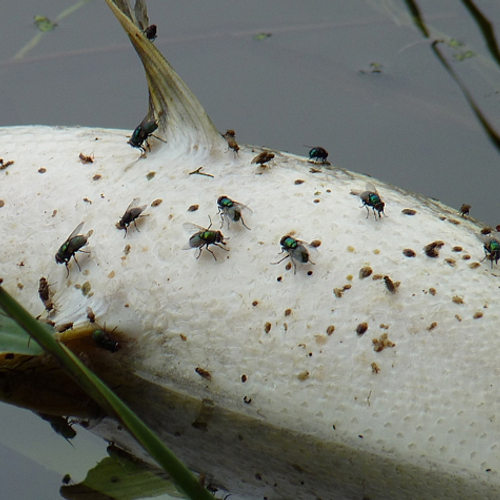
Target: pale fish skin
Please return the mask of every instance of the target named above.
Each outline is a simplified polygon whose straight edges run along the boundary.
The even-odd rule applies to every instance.
[[[38,280],[45,275],[51,283],[57,311],[50,317],[58,325],[72,321],[75,327],[88,325],[86,309],[90,306],[101,324],[117,326],[129,344],[117,354],[104,353],[124,375],[135,374],[179,404],[177,408],[154,408],[144,396],[142,411],[195,471],[206,472],[242,498],[359,499],[443,498],[494,499],[500,496],[500,400],[498,396],[500,269],[486,260],[478,234],[483,227],[436,201],[337,167],[313,165],[305,158],[277,151],[269,169],[250,164],[262,149],[243,146],[235,156],[191,96],[174,101],[162,135],[167,144],[151,138],[152,150],[143,157],[126,143],[132,131],[81,128],[13,127],[0,129],[3,159],[15,162],[0,173],[0,236],[3,243],[0,270],[3,286],[36,316],[45,310],[38,296]],[[182,250],[191,236],[182,228],[185,221],[208,227],[210,214],[214,229],[223,232],[229,253],[211,245],[217,261],[205,249],[197,260],[197,250]],[[310,264],[297,264],[297,272],[286,268],[289,258],[278,264],[281,238],[288,233],[306,242],[321,241]],[[188,420],[205,405],[212,407],[206,434],[187,426],[186,443],[202,443],[196,453],[171,440],[167,419]],[[76,254],[82,273],[71,259],[69,273],[53,259],[57,249],[82,220],[84,233],[93,230],[85,253]],[[252,208],[248,231],[236,221],[220,229],[216,201],[223,194]],[[368,181],[375,186],[385,204],[386,215],[376,219],[350,191],[363,192]],[[115,225],[136,196],[149,205],[135,228],[131,224],[126,239]],[[436,258],[428,257],[422,248],[437,240],[444,242]],[[376,353],[374,340],[385,334],[391,345]],[[386,289],[383,276],[400,283],[395,294]],[[94,164],[81,164],[78,153],[94,154]],[[188,105],[193,123],[176,121]],[[194,370],[200,367],[212,374],[209,381]],[[361,269],[370,267],[372,274],[362,278]],[[190,173],[199,169],[213,177]],[[414,258],[402,254],[411,248]]]

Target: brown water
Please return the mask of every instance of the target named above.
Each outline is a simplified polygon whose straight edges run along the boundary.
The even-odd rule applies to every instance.
[[[472,204],[472,216],[494,226],[500,223],[497,200],[500,181],[500,159],[460,91],[409,19],[402,2],[386,0],[330,0],[305,2],[296,0],[253,1],[219,0],[190,2],[149,2],[150,20],[159,26],[156,44],[198,97],[221,132],[233,127],[239,141],[307,155],[307,145],[326,147],[334,165],[369,174],[396,185],[437,198],[458,209],[462,203]],[[93,0],[61,22],[18,64],[10,60],[36,33],[32,16],[40,14],[53,19],[68,6],[67,0],[4,1],[0,23],[0,127],[22,124],[76,125],[134,129],[147,112],[147,93],[141,65],[122,30],[104,2]],[[57,499],[63,467],[52,462],[57,458],[68,464],[66,472],[78,475],[72,458],[85,455],[92,465],[106,447],[79,435],[74,448],[51,430],[49,425],[28,412],[0,405],[3,432],[0,436],[0,479],[12,499]],[[418,2],[434,37],[453,37],[466,45],[456,48],[441,46],[453,69],[457,71],[492,124],[500,131],[500,83],[498,67],[492,60],[477,26],[461,3],[455,0]],[[483,1],[483,12],[498,30],[500,23],[500,3]],[[253,36],[262,32],[273,35],[257,42]],[[379,64],[381,72],[372,73],[371,63]],[[476,55],[459,62],[469,49]],[[4,446],[17,446],[20,454]]]

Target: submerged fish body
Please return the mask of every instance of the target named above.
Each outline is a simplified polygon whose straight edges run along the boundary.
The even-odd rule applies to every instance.
[[[184,450],[189,464],[227,483],[239,470],[245,481],[233,481],[232,491],[251,497],[369,499],[430,498],[497,498],[500,493],[500,440],[498,380],[500,269],[485,258],[478,236],[481,226],[436,201],[330,165],[311,165],[307,158],[274,151],[273,168],[260,173],[250,162],[262,149],[239,145],[238,156],[227,150],[227,140],[210,129],[179,131],[172,124],[168,144],[151,141],[151,151],[143,158],[127,145],[128,131],[79,128],[11,127],[0,129],[0,141],[15,164],[0,176],[0,234],[3,244],[0,272],[4,287],[36,316],[43,311],[37,291],[40,276],[49,276],[57,307],[49,316],[56,326],[72,322],[75,329],[88,323],[87,310],[90,306],[104,324],[117,326],[129,345],[112,356],[124,373],[136,374],[154,388],[184,400],[198,424],[202,415],[207,431],[204,436],[189,422],[185,432],[187,442],[218,437],[238,458],[209,457],[200,445],[199,457]],[[252,199],[252,231],[224,230],[231,249],[215,261],[206,251],[197,259],[181,249],[188,243],[184,222],[206,225],[207,216],[217,217],[216,199],[223,193],[232,199]],[[88,256],[68,275],[53,261],[62,235],[68,234],[81,221],[93,229]],[[283,234],[305,241],[317,240],[313,267],[274,265]],[[116,217],[131,200],[163,200],[149,208],[148,224],[125,239],[115,228]],[[370,181],[385,202],[388,218],[367,218],[351,191],[363,191]],[[94,150],[94,163],[82,165],[78,152]],[[385,277],[399,284],[391,294]],[[199,376],[198,367],[210,373],[210,379]],[[246,451],[238,456],[240,436]],[[188,175],[201,167],[206,175]],[[431,244],[431,256],[423,250]]]

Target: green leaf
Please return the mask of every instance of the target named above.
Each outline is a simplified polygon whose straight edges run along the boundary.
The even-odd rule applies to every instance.
[[[20,327],[15,321],[0,311],[0,353],[9,353],[31,355],[38,355],[43,353],[43,349],[34,341],[31,340],[30,336],[26,334],[25,330]]]

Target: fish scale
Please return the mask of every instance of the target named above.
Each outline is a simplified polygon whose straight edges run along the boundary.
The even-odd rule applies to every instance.
[[[241,145],[236,156],[190,95],[173,101],[165,131],[168,145],[151,138],[151,149],[144,158],[126,144],[131,131],[56,127],[12,127],[0,129],[1,143],[8,145],[3,155],[16,161],[0,179],[0,233],[4,242],[0,272],[5,288],[36,316],[44,309],[38,297],[38,278],[49,275],[58,304],[50,319],[58,325],[72,321],[75,329],[88,323],[86,309],[91,306],[110,332],[115,326],[129,345],[117,353],[124,386],[133,375],[148,386],[137,396],[131,390],[128,401],[168,441],[173,431],[153,410],[140,409],[146,397],[164,398],[184,409],[185,413],[157,403],[157,412],[170,410],[172,422],[200,422],[209,404],[208,432],[202,437],[189,427],[173,446],[197,470],[206,470],[243,498],[363,498],[498,498],[500,488],[498,479],[500,430],[496,417],[500,412],[496,383],[498,378],[499,268],[484,259],[483,245],[477,236],[483,226],[436,201],[334,166],[311,164],[307,158],[274,151],[273,166],[264,170],[250,162],[264,149]],[[217,198],[223,194],[235,200],[251,199],[252,231],[222,228],[229,253],[213,247],[217,261],[204,251],[197,260],[192,252],[181,251],[190,239],[181,226],[188,221],[206,227],[207,216],[217,217]],[[81,220],[94,233],[80,260],[81,274],[72,262],[68,279],[52,258],[60,243]],[[124,207],[136,197],[149,204],[160,197],[163,201],[126,240],[131,252],[124,256],[124,238],[114,226]],[[287,268],[290,258],[277,265],[281,238],[287,234],[304,241],[320,240],[313,263]],[[387,218],[368,217],[350,190],[363,191],[369,181],[384,200]],[[94,163],[83,165],[78,157],[80,151],[94,151]],[[441,240],[436,258],[426,255],[423,247]],[[385,287],[384,276],[399,284],[393,294]],[[82,296],[82,282],[89,282],[93,293]],[[198,375],[196,367],[211,373],[210,381]],[[188,446],[202,439],[198,456]],[[189,174],[200,168],[212,177]],[[226,461],[221,449],[236,454]],[[103,378],[110,377],[110,369],[101,367]],[[149,41],[144,51],[158,51]],[[114,436],[114,442],[126,442],[125,436]],[[195,213],[187,211],[191,205],[200,205]],[[414,258],[402,253],[413,249]]]

